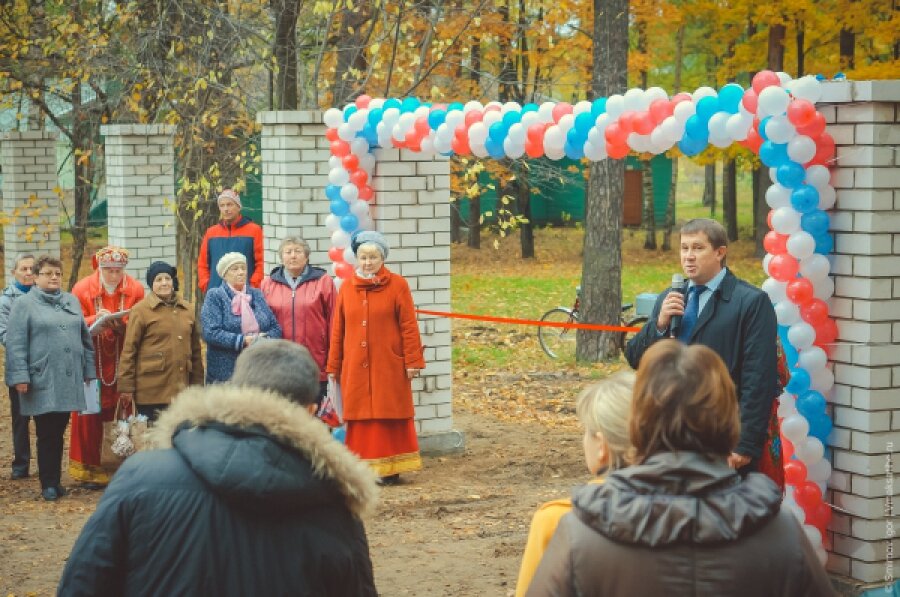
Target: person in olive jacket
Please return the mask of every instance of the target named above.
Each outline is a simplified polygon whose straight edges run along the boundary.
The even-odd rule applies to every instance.
[[[792,512],[781,508],[782,494],[777,485],[764,474],[750,472],[744,478],[726,462],[738,440],[740,423],[734,388],[725,365],[711,349],[701,345],[687,346],[674,340],[663,340],[648,348],[637,371],[629,430],[636,464],[610,473],[604,484],[583,485],[573,493],[573,511],[562,518],[531,583],[526,596],[610,595],[747,596],[822,597],[835,594],[819,558],[825,555],[820,544],[818,554]]]
[[[200,340],[200,326],[195,317],[193,305],[179,298],[176,268],[162,261],[151,263],[146,275],[147,283],[151,290],[131,311],[119,365],[120,369],[117,388],[123,400],[134,400],[138,411],[153,421],[179,391],[190,385],[203,385],[204,371]]]
[[[378,489],[373,473],[329,434],[327,427],[312,415],[318,391],[319,369],[304,347],[281,339],[254,345],[239,356],[231,383],[184,389],[148,433],[161,449],[140,452],[128,458],[119,470],[74,544],[59,585],[59,596],[214,595],[218,597],[258,595],[368,596],[377,594],[363,521],[377,503]]]

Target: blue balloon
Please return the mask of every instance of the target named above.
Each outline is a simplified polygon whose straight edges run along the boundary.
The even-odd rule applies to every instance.
[[[768,168],[777,167],[789,160],[786,144],[777,144],[771,141],[765,141],[760,145],[759,154],[760,159]]]
[[[428,122],[431,129],[437,129],[440,125],[444,123],[446,116],[446,111],[438,109],[433,111],[429,113],[428,118]]]
[[[814,237],[822,235],[827,233],[830,226],[830,219],[827,213],[819,209],[815,209],[807,213],[804,213],[801,218],[801,228]]]
[[[767,116],[761,120],[758,126],[758,133],[764,141],[768,139],[765,129],[767,124],[771,117]]]
[[[340,218],[340,225],[343,230],[349,233],[354,232],[357,228],[359,224],[357,216],[351,213],[348,213]]]
[[[345,122],[349,121],[350,116],[359,110],[356,105],[349,105],[344,109],[343,116]]]
[[[566,155],[569,159],[577,160],[584,157],[583,144],[579,145],[573,145],[567,141],[564,146],[564,150]]]
[[[341,443],[345,443],[346,437],[346,430],[344,426],[343,426],[332,429],[332,437],[337,441]]]
[[[796,408],[808,421],[812,421],[821,414],[825,414],[826,400],[822,394],[814,390],[810,390],[797,397],[796,402]]]
[[[791,205],[797,211],[802,214],[808,214],[818,209],[819,194],[816,188],[810,185],[803,184],[793,190],[791,194]]]
[[[720,111],[720,106],[719,99],[714,96],[707,96],[702,98],[697,102],[696,109],[696,115],[706,122],[717,112]]]
[[[501,145],[507,134],[507,129],[502,122],[496,122],[491,125],[488,130],[489,138]]]
[[[788,336],[789,326],[778,325],[778,333],[787,364],[788,369],[793,369],[796,365],[798,357],[798,351],[790,342]]]
[[[453,102],[448,105],[447,112],[454,111],[460,111],[464,109],[464,104],[460,102]]]
[[[721,110],[734,114],[739,111],[739,106],[744,94],[744,89],[739,85],[735,83],[730,83],[721,88],[718,97]]]
[[[532,103],[528,103],[523,106],[522,111],[523,114],[529,112],[537,112],[539,108],[536,104]]]
[[[698,140],[686,134],[678,143],[679,148],[683,154],[689,157],[699,154],[704,150],[707,144],[705,140]]]
[[[364,125],[362,131],[357,135],[364,138],[368,142],[370,146],[377,144],[377,131],[376,127],[368,123]]]
[[[488,137],[485,142],[485,148],[489,155],[493,158],[497,159],[505,157],[505,153],[502,142],[497,142],[492,137]]]
[[[349,204],[344,200],[339,198],[330,202],[330,209],[333,214],[339,217],[346,215],[349,211]]]
[[[833,423],[830,417],[825,413],[823,412],[809,421],[809,435],[818,439],[824,444],[827,444],[827,440],[833,428]]]
[[[799,368],[795,368],[790,371],[790,378],[785,389],[792,394],[799,395],[809,391],[811,380],[809,374],[805,369]]]
[[[387,110],[392,108],[401,109],[401,101],[395,98],[391,98],[386,100],[383,104],[382,109],[386,111]]]
[[[709,137],[708,122],[696,114],[689,117],[685,123],[685,134],[698,141],[702,140],[705,144]]]
[[[367,121],[371,126],[375,127],[381,122],[383,115],[384,110],[381,108],[377,108],[370,110],[367,116]]]
[[[595,121],[601,114],[606,113],[606,108],[607,98],[599,98],[593,101],[591,109],[591,114],[594,118]]]
[[[776,177],[778,182],[783,186],[790,189],[794,189],[802,185],[805,175],[805,169],[799,164],[790,160],[783,163],[777,167]]]
[[[583,146],[586,139],[586,134],[582,134],[574,127],[567,132],[567,142],[573,146]]]
[[[582,112],[575,117],[573,128],[579,132],[579,136],[586,137],[591,129],[595,124],[596,119],[591,112]]]
[[[815,243],[815,248],[813,252],[824,255],[829,255],[833,250],[834,242],[832,236],[828,233],[814,237]]]
[[[401,107],[401,112],[413,112],[419,107],[420,103],[418,99],[414,97],[407,97],[402,100]]]
[[[340,193],[342,187],[332,184],[328,184],[325,189],[326,196],[329,200],[333,201],[338,200],[342,200]]]
[[[502,121],[507,130],[513,125],[521,121],[521,114],[517,111],[512,110],[505,113],[502,118]]]

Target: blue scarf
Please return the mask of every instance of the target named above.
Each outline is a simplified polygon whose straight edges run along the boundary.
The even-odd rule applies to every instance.
[[[32,287],[32,285],[25,285],[20,283],[16,280],[14,280],[14,285],[22,292],[26,294],[29,292]]]

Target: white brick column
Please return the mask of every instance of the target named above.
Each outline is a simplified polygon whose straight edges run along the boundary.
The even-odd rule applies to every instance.
[[[892,568],[900,542],[894,541],[892,502],[900,492],[900,477],[894,482],[893,475],[900,474],[900,275],[900,123],[900,81],[826,83],[820,108],[829,123],[828,130],[837,143],[837,163],[831,178],[838,193],[832,220],[835,242],[832,271],[836,288],[830,307],[838,323],[839,337],[831,354],[836,382],[832,397],[835,428],[829,442],[832,448],[834,471],[829,485],[836,510],[831,524],[832,548],[827,569],[847,579],[847,589],[854,594],[862,587],[883,585],[890,574],[900,577],[900,570]]]
[[[440,157],[422,157],[412,151],[376,150],[377,163],[371,186],[377,191],[372,211],[377,229],[384,233],[391,246],[388,267],[404,276],[410,284],[417,309],[450,311],[450,185],[448,159]],[[331,269],[327,255],[331,236],[324,225],[330,207],[324,191],[328,183],[329,144],[320,111],[261,112],[257,119],[262,125],[263,220],[267,263],[277,263],[275,251],[281,239],[289,235],[298,235],[308,241],[312,250],[310,263]],[[420,314],[419,321],[427,365],[421,376],[412,382],[420,447],[423,453],[443,453],[463,449],[463,436],[452,426],[450,320]]]
[[[128,249],[130,254],[128,273],[145,283],[145,270],[153,261],[160,260],[176,265],[177,230],[173,206],[175,202],[175,178],[173,137],[176,127],[169,125],[119,124],[100,127],[105,139],[106,184],[108,208],[108,243]]]
[[[38,255],[47,254],[60,257],[59,205],[60,199],[54,191],[58,185],[56,171],[56,135],[43,131],[16,132],[0,133],[0,165],[2,169],[2,210],[8,220],[4,225],[4,271],[9,272],[17,253],[28,252]]]

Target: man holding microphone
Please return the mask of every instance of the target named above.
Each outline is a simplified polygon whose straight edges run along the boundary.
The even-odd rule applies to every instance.
[[[644,327],[628,344],[625,351],[629,364],[636,369],[644,352],[655,342],[664,338],[675,338],[687,344],[703,344],[717,352],[727,366],[734,382],[740,406],[741,432],[738,444],[728,461],[731,466],[744,472],[757,469],[765,442],[773,401],[778,394],[777,367],[777,322],[773,306],[765,292],[738,278],[726,267],[727,233],[721,224],[711,219],[693,219],[681,227],[680,260],[687,281],[684,285],[680,275],[673,276],[673,288],[659,296],[652,313]]]

